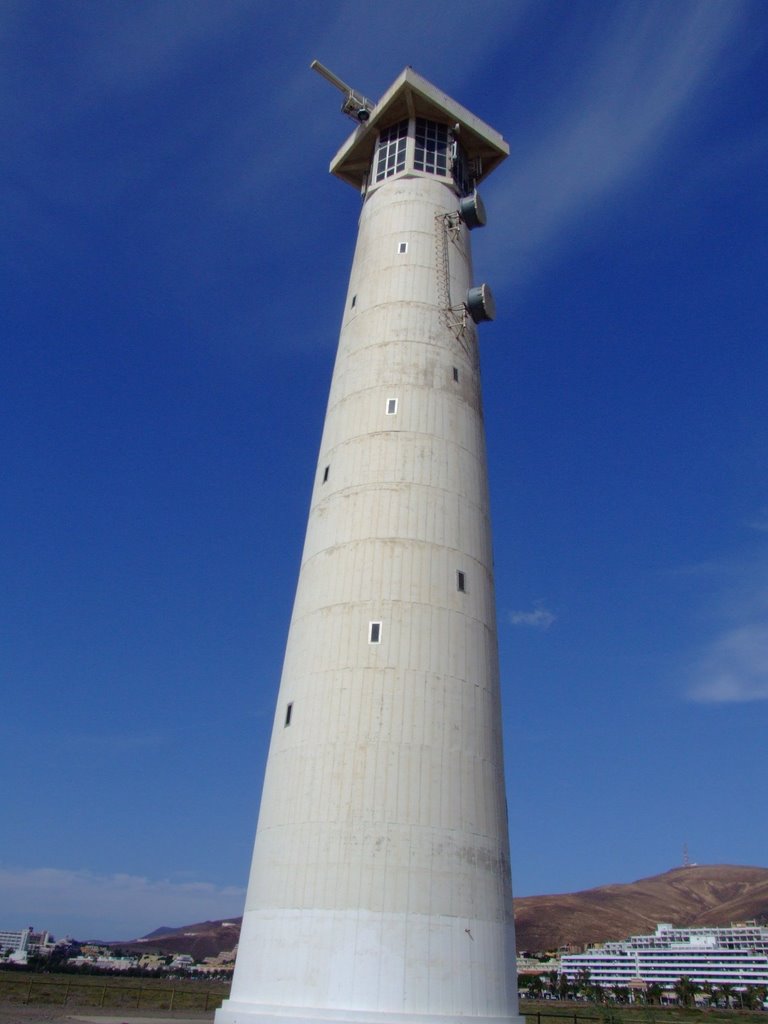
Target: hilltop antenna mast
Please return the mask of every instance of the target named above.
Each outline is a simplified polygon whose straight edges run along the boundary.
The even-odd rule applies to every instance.
[[[682,867],[686,868],[691,866],[691,862],[690,860],[688,846],[687,842],[684,842],[683,847],[683,860]]]
[[[345,97],[341,107],[341,111],[355,121],[363,125],[368,121],[375,104],[347,84],[317,60],[313,60],[309,68],[316,71],[332,85],[343,93]]]

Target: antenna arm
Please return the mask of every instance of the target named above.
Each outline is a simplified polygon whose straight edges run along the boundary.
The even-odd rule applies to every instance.
[[[310,68],[316,71],[332,85],[347,95],[352,95],[355,91],[342,80],[316,59],[311,62]]]
[[[309,68],[316,71],[331,84],[345,94],[345,98],[342,104],[342,112],[361,124],[366,124],[375,105],[370,101],[347,84],[317,60],[313,60]]]

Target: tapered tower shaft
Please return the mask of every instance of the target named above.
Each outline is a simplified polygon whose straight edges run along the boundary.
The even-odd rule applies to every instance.
[[[505,1020],[516,1018],[517,1002],[487,475],[475,322],[491,312],[488,293],[470,293],[472,274],[468,223],[483,223],[482,207],[470,197],[476,181],[507,153],[498,135],[409,69],[402,74],[335,158],[332,171],[363,190],[364,200],[319,457],[261,804],[250,882],[231,996],[216,1016],[219,1024],[269,1019],[368,1021]]]

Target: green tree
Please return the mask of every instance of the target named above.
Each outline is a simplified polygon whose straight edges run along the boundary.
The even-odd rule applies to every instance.
[[[652,983],[647,986],[645,995],[648,1002],[652,1005],[659,1005],[661,1000],[662,990],[661,986],[657,983]]]
[[[592,997],[591,973],[588,968],[583,968],[577,972],[575,983],[577,993],[584,995],[586,999]]]
[[[720,994],[724,1000],[726,1008],[731,1008],[732,1003],[731,1003],[734,993],[734,988],[732,984],[725,983],[720,986]]]
[[[567,974],[563,973],[559,975],[558,984],[558,995],[561,1000],[567,1000],[572,991],[572,986]]]
[[[538,975],[533,975],[528,982],[528,990],[533,998],[540,998],[543,990],[543,983],[541,977]]]
[[[685,1007],[689,1007],[693,1005],[695,995],[699,990],[699,986],[687,977],[683,976],[674,984],[674,990],[678,998],[679,1003]]]
[[[748,985],[743,991],[739,993],[740,999],[741,1007],[751,1010],[759,1008],[760,1002],[758,1000],[757,991],[754,986]]]
[[[48,957],[48,967],[49,971],[54,972],[61,969],[66,963],[70,955],[69,949],[64,945],[54,947]]]
[[[558,987],[559,979],[558,973],[555,969],[548,973],[547,983],[549,992],[553,998],[557,998],[559,991]]]

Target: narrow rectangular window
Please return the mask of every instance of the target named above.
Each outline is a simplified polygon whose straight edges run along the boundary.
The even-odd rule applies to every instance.
[[[390,398],[387,400],[386,415],[395,415],[397,412],[397,398]]]
[[[329,465],[326,465],[324,469],[323,474],[322,482],[324,483],[328,481],[329,475],[329,469],[330,469]]]
[[[293,703],[291,702],[287,704],[285,715],[284,726],[287,727],[291,724],[292,713]]]
[[[381,622],[377,621],[373,621],[369,623],[369,644],[379,644],[381,641]]]
[[[408,249],[408,242],[401,241],[398,246],[398,254],[403,254],[407,253]]]
[[[459,377],[459,372],[458,367],[453,367],[453,380],[458,383]]]
[[[456,574],[457,586],[457,590],[460,592],[466,592],[466,577],[463,571],[458,570]]]
[[[353,295],[352,299],[351,300],[351,306],[353,309],[356,305],[356,295]]]

